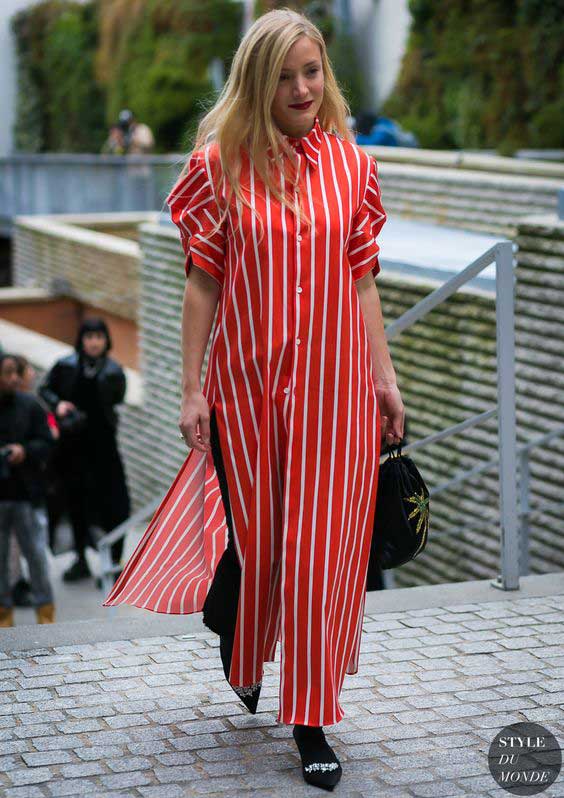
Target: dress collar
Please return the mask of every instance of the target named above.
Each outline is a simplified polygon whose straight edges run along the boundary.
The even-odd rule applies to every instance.
[[[293,147],[298,150],[302,151],[312,166],[317,167],[324,133],[317,115],[316,115],[314,123],[310,131],[302,137],[296,138],[283,134],[283,138]]]

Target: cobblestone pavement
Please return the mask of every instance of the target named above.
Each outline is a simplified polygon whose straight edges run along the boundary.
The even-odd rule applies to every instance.
[[[304,784],[290,725],[277,724],[279,661],[267,664],[257,715],[250,715],[223,678],[215,634],[196,633],[0,653],[0,795],[4,798],[27,798],[74,795],[173,798],[177,796],[250,795],[319,796],[323,791]],[[346,677],[341,699],[346,716],[339,724],[324,728],[343,765],[343,778],[333,794],[353,797],[410,798],[510,795],[495,783],[488,770],[487,755],[490,742],[505,724],[528,720],[540,722],[564,744],[564,595],[538,598],[522,598],[366,615],[359,672]],[[542,796],[564,796],[564,774]]]

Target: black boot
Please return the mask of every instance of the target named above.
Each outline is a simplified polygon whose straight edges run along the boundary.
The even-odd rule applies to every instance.
[[[308,783],[326,790],[332,791],[342,776],[342,767],[332,748],[328,744],[322,727],[300,725],[296,724],[293,729],[293,736],[298,747],[302,762],[302,771],[304,780]]]
[[[230,685],[234,691],[252,714],[256,714],[256,711],[261,690],[261,682],[249,687],[242,687]],[[229,676],[231,661],[234,639],[232,635],[220,634],[220,653],[226,680],[229,682]]]
[[[71,582],[91,577],[92,575],[86,560],[85,558],[79,555],[75,562],[63,573],[63,581],[67,582]]]
[[[33,606],[35,602],[31,589],[30,583],[22,577],[12,586],[12,599],[14,606],[25,607]]]

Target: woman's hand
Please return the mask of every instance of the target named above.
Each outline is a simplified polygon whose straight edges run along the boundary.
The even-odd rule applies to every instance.
[[[404,426],[405,410],[399,389],[396,383],[376,383],[376,394],[381,416],[382,438],[389,446],[396,445],[404,438]]]
[[[72,402],[64,400],[62,400],[57,404],[56,411],[56,416],[63,417],[72,412],[76,410],[76,406]]]
[[[205,453],[210,450],[210,416],[208,403],[205,397],[201,391],[194,391],[183,395],[181,406],[181,410],[179,424],[180,431],[188,447],[194,448]]]

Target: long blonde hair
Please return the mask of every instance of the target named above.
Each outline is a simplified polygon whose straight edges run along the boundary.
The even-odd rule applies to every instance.
[[[245,34],[234,56],[229,76],[213,108],[206,113],[199,123],[193,148],[180,175],[179,180],[186,174],[191,155],[212,141],[217,143],[220,156],[221,170],[229,188],[229,194],[216,230],[224,220],[233,191],[240,201],[256,213],[241,191],[241,149],[246,150],[259,175],[272,194],[283,204],[310,224],[309,220],[300,205],[289,201],[279,188],[279,157],[286,154],[291,170],[284,169],[285,175],[293,184],[297,177],[297,159],[294,152],[273,120],[271,110],[284,60],[289,50],[300,37],[306,36],[319,45],[324,79],[323,99],[317,115],[323,130],[334,132],[349,140],[355,140],[345,121],[350,109],[339,87],[330,63],[323,37],[318,28],[305,15],[288,8],[270,11],[259,17]],[[221,204],[217,179],[214,185],[216,200]]]

